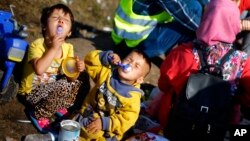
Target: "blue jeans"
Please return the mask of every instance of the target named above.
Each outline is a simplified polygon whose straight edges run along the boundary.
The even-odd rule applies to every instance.
[[[203,8],[210,0],[170,0],[159,0],[160,5],[172,16],[174,17],[174,19],[178,21],[183,25],[190,29],[195,31],[198,27],[200,23],[203,11]]]
[[[187,28],[180,24],[180,23],[173,21],[173,22],[162,24],[158,24],[155,29],[151,32],[147,39],[140,43],[138,47],[139,50],[141,50],[147,54],[150,58],[158,56],[167,52],[174,46],[177,44],[184,42],[192,41],[195,37],[195,32],[187,29]]]

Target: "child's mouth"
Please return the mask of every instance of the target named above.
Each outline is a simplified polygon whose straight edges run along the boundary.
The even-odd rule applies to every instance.
[[[125,73],[126,71],[126,73],[131,71],[132,69],[130,65],[129,64],[125,64],[119,63],[118,65]]]
[[[58,35],[62,34],[63,32],[63,28],[60,26],[58,26],[57,29],[57,31],[56,31]]]

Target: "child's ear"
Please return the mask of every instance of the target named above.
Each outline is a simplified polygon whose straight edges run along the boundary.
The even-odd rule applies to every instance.
[[[43,26],[42,29],[42,31],[46,31],[46,27]]]
[[[138,84],[142,84],[144,81],[144,77],[141,77],[137,79],[136,82]]]
[[[70,31],[67,35],[67,37],[71,36],[71,32]]]

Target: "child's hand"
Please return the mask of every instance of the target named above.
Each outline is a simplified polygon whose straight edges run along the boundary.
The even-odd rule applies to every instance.
[[[121,60],[118,54],[115,53],[112,53],[108,55],[112,58],[110,61],[111,64],[114,65],[118,65],[121,61]]]
[[[102,122],[100,118],[97,118],[93,120],[86,128],[89,133],[95,134],[100,131],[102,130]]]
[[[57,36],[54,36],[51,42],[51,47],[58,49],[59,49],[65,40],[65,38],[64,37],[60,35],[55,35]]]
[[[80,60],[78,56],[76,56],[76,63],[77,69],[80,73],[81,72],[85,69],[85,66],[84,61]]]

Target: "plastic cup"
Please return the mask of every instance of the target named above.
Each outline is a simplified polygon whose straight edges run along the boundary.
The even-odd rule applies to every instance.
[[[77,121],[71,120],[63,120],[60,124],[60,128],[58,141],[77,141],[79,140],[80,132],[80,125]]]
[[[62,63],[62,70],[65,75],[71,78],[77,77],[79,74],[79,72],[77,70],[76,63],[76,59],[73,57],[69,57],[65,59],[64,59]]]

